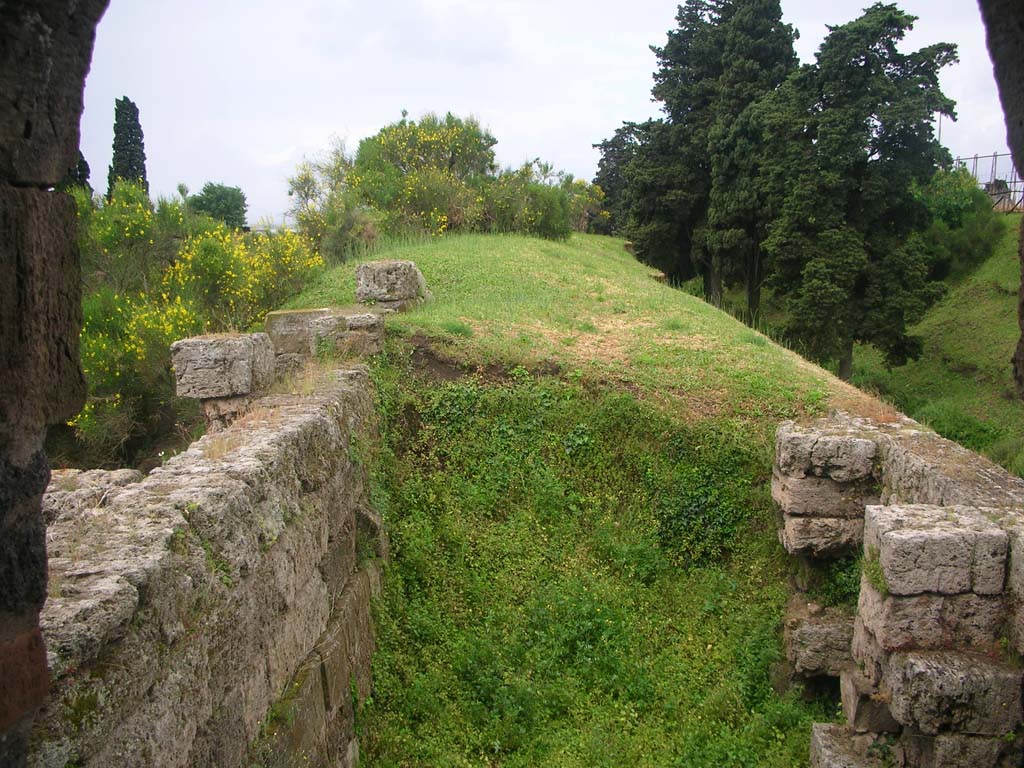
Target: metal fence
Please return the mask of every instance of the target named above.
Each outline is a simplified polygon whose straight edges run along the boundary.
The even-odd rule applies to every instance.
[[[958,157],[955,161],[955,166],[967,168],[976,180],[979,187],[989,195],[994,209],[1005,212],[1024,211],[1024,184],[1017,172],[1009,154],[994,153],[990,155],[975,155],[971,157]]]

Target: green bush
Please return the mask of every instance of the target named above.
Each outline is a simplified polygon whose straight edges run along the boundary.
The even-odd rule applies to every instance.
[[[975,178],[964,166],[951,171],[939,170],[925,188],[918,193],[932,217],[932,224],[923,234],[924,242],[931,253],[933,277],[959,279],[981,264],[993,254],[1005,231],[1005,217],[993,210],[992,203],[988,195],[978,187]]]
[[[991,444],[1004,437],[1004,430],[999,426],[985,421],[963,411],[956,402],[945,400],[937,400],[927,403],[915,412],[915,418],[931,427],[941,435],[975,451],[985,452]]]

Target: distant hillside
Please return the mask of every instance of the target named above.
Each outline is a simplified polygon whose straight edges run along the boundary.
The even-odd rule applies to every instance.
[[[983,453],[1015,472],[1024,476],[1024,405],[1014,394],[1009,360],[1019,337],[1016,313],[1016,298],[1020,280],[1018,245],[1020,214],[1007,216],[1007,233],[995,254],[970,275],[951,288],[943,300],[933,307],[914,331],[925,338],[924,354],[918,361],[887,371],[878,353],[869,347],[856,349],[853,383],[880,393],[911,416],[926,423],[945,436]]]

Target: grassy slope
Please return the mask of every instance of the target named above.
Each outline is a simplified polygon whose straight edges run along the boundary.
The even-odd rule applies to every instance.
[[[1011,216],[1005,238],[993,256],[968,277],[952,288],[940,303],[931,309],[914,331],[925,338],[924,354],[920,359],[888,372],[879,354],[869,347],[856,350],[854,381],[860,385],[878,390],[910,415],[929,424],[939,432],[974,449],[985,452],[1019,474],[1024,474],[1024,405],[1014,396],[1009,359],[1019,336],[1016,315],[1016,297],[1021,278],[1017,250],[1020,216]]]
[[[778,546],[767,489],[773,433],[779,419],[817,414],[832,403],[871,413],[880,407],[705,303],[658,283],[615,239],[576,236],[565,245],[518,237],[467,236],[381,254],[416,261],[434,292],[434,302],[388,321],[389,349],[374,365],[382,416],[383,443],[374,461],[376,503],[386,515],[393,555],[377,617],[379,631],[374,700],[361,714],[368,765],[783,766],[806,764],[809,721],[831,716],[830,705],[772,693],[768,673],[779,654],[779,624],[791,565]],[[441,383],[422,376],[407,341],[425,336],[447,358],[480,367],[481,374]],[[290,307],[351,303],[354,269],[348,264],[326,273]]]

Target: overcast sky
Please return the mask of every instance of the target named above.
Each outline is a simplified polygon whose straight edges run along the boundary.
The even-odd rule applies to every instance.
[[[581,177],[593,178],[599,154],[590,146],[608,136],[625,120],[640,121],[658,112],[649,95],[655,60],[648,46],[663,44],[676,12],[676,2],[589,0],[275,0],[114,0],[99,26],[82,121],[82,149],[92,169],[92,186],[104,191],[111,152],[114,99],[126,94],[138,105],[145,138],[149,182],[154,195],[172,195],[180,181],[196,191],[208,180],[240,186],[248,197],[250,224],[267,215],[280,220],[288,205],[286,179],[303,156],[315,155],[337,135],[354,150],[359,140],[400,117],[403,108],[414,118],[428,111],[476,116],[496,136],[498,162],[509,166],[537,156]],[[942,139],[955,156],[1006,152],[1005,131],[978,9],[972,0],[902,0],[900,7],[920,17],[903,50],[945,41],[959,45],[961,63],[943,72],[943,90],[958,103],[958,123],[943,122]],[[851,21],[869,3],[864,0],[782,0],[785,19],[800,31],[797,50],[802,62],[811,61],[826,32],[825,25]]]

